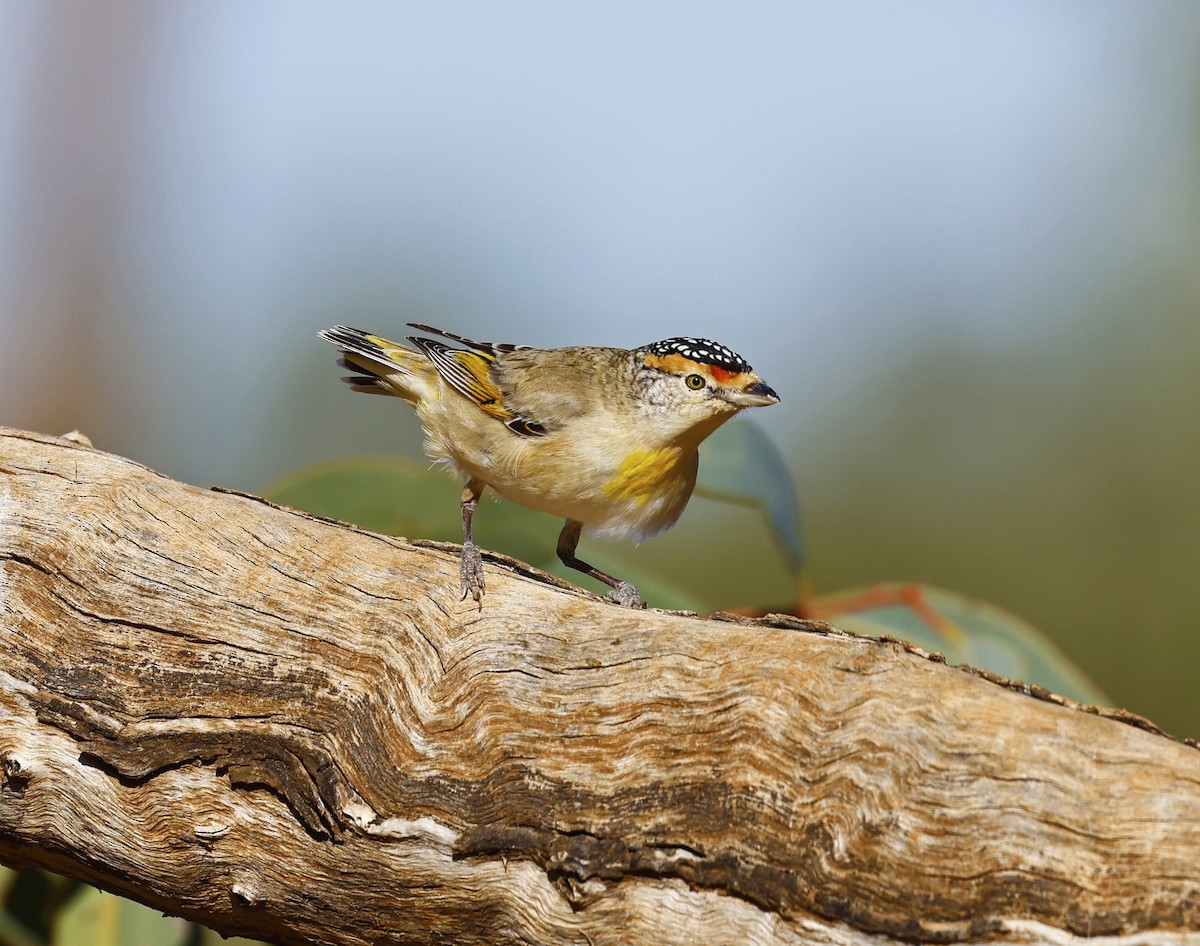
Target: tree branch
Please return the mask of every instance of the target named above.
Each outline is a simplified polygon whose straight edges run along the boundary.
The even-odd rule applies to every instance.
[[[944,663],[902,643],[854,637],[823,624],[784,619],[756,621],[622,610],[499,557],[487,557],[489,588],[482,610],[459,600],[457,550],[383,537],[243,496],[178,484],[132,462],[64,440],[0,428],[0,862],[48,867],[232,933],[291,943],[707,943],[1054,942],[1103,933],[1128,943],[1197,941],[1200,928],[1200,752],[1126,713],[1098,710]]]

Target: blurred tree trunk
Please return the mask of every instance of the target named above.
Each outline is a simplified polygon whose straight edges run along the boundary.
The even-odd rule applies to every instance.
[[[7,430],[0,442],[0,861],[51,868],[232,933],[291,943],[698,943],[1062,942],[1100,933],[1122,943],[1200,940],[1200,752],[1119,711],[1100,711],[943,664],[901,644],[855,637],[818,623],[717,619],[621,610],[500,557],[487,559],[489,590],[481,611],[459,600],[456,547],[417,546],[275,507],[257,498],[184,486],[117,457],[57,439]]]
[[[10,222],[19,238],[14,265],[15,280],[5,295],[15,314],[3,340],[23,357],[8,359],[0,381],[0,402],[9,407],[8,419],[51,430],[75,424],[107,429],[117,414],[110,397],[102,407],[86,395],[97,390],[121,391],[125,384],[107,373],[107,355],[123,347],[119,277],[123,270],[122,249],[132,198],[142,178],[138,152],[144,141],[140,126],[146,96],[155,90],[147,75],[152,64],[161,5],[147,0],[95,0],[87,3],[30,4],[18,15],[32,20],[33,47],[26,76],[29,88],[17,138],[16,219]]]

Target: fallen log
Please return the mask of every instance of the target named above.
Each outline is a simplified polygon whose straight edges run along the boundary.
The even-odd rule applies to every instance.
[[[459,599],[457,548],[380,536],[240,494],[185,485],[80,442],[0,428],[0,863],[47,867],[220,930],[285,943],[976,943],[1060,943],[1103,934],[1108,944],[1200,942],[1200,752],[1126,712],[1088,707],[980,672],[956,668],[901,642],[858,637],[817,622],[626,611],[502,556],[486,556],[489,587],[481,610]]]

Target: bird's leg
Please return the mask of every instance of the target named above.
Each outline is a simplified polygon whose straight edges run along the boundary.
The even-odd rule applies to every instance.
[[[606,597],[624,607],[645,608],[645,603],[634,585],[629,582],[618,579],[596,568],[578,558],[575,553],[581,535],[582,525],[579,521],[567,519],[557,542],[557,555],[566,566],[584,573],[610,586],[614,590]]]
[[[485,586],[481,554],[472,537],[472,520],[474,511],[486,485],[481,480],[471,479],[463,489],[461,497],[461,509],[464,537],[460,569],[462,601],[470,595],[482,610],[482,598]]]

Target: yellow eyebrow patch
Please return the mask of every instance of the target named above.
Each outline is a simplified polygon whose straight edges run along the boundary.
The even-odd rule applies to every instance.
[[[651,354],[645,360],[646,365],[668,373],[682,376],[688,373],[698,373],[709,378],[722,385],[731,385],[739,387],[749,383],[750,374],[746,372],[737,372],[721,366],[693,360],[677,353],[662,355]]]
[[[682,447],[668,447],[652,450],[634,450],[622,462],[615,477],[602,487],[606,495],[615,500],[632,500],[639,505],[643,505],[658,495],[664,483],[677,475],[677,466],[683,452]]]
[[[673,353],[665,355],[650,354],[645,360],[646,365],[671,374],[683,374],[687,372],[696,370],[699,366],[696,362],[677,353]]]

